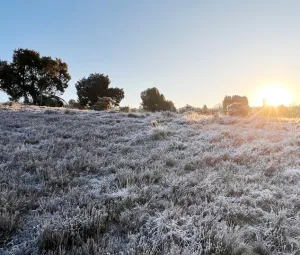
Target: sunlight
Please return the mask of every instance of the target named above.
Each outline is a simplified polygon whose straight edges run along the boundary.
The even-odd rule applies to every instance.
[[[265,104],[270,106],[289,105],[291,102],[291,98],[287,89],[283,88],[282,86],[276,85],[270,85],[265,87],[260,90],[257,96],[258,99],[262,104],[265,99]]]

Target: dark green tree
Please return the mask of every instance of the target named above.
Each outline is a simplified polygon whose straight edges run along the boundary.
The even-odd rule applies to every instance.
[[[158,111],[176,111],[176,107],[175,107],[173,102],[165,99],[164,95],[159,93],[158,89],[154,87],[155,88],[150,88],[146,90],[141,93],[142,104],[141,104],[144,110],[153,112]]]
[[[81,106],[92,106],[96,104],[99,98],[106,97],[111,97],[114,106],[118,106],[121,101],[124,97],[124,93],[123,89],[115,88],[109,88],[111,82],[108,76],[105,76],[104,74],[95,73],[88,75],[88,78],[83,78],[76,83],[75,86],[77,90],[78,100]]]
[[[22,97],[24,98],[24,102],[36,105],[45,105],[42,100],[46,98],[54,100],[58,100],[57,92],[63,93],[67,87],[71,77],[68,72],[68,66],[60,58],[53,59],[50,57],[42,57],[39,52],[32,50],[19,48],[19,49],[14,50],[12,63],[5,61],[0,61],[0,89],[9,95],[10,100],[17,101]]]

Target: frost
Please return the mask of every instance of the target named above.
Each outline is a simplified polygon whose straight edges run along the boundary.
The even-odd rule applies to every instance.
[[[127,197],[125,196],[129,195],[129,190],[126,188],[122,188],[124,189],[121,189],[113,193],[110,193],[109,196],[114,197]]]
[[[287,169],[284,173],[285,175],[289,175],[298,176],[300,177],[300,168],[298,169]]]
[[[295,254],[300,248],[300,191],[299,128],[300,119],[284,119],[271,121],[222,116],[203,116],[193,112],[181,114],[171,113],[125,113],[114,111],[101,112],[73,110],[71,114],[64,109],[16,105],[0,107],[0,130],[0,254],[185,254]]]

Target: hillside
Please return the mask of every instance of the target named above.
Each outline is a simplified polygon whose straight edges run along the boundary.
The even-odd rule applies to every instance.
[[[220,117],[202,116],[192,113],[182,115],[168,112],[153,114],[64,110],[40,108],[0,110],[0,254],[289,254],[293,254],[300,249],[300,119],[264,121]]]

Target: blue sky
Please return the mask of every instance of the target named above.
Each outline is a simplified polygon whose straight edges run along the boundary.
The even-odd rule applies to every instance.
[[[43,55],[61,58],[68,63],[72,80],[63,97],[67,99],[76,98],[76,91],[74,85],[77,80],[94,72],[110,75],[112,87],[119,87],[125,89],[125,98],[121,104],[136,107],[140,105],[140,92],[150,87],[156,87],[178,107],[188,104],[195,106],[213,106],[221,102],[225,95],[237,94],[248,96],[251,105],[256,104],[255,97],[261,87],[271,84],[280,84],[290,92],[293,102],[300,104],[300,1],[269,1],[265,0],[255,1],[209,0],[205,1],[195,0],[154,0],[150,1],[132,0],[81,0],[64,1],[52,0],[34,0],[22,1],[11,0],[1,2],[0,17],[0,60],[10,60],[14,49],[20,47],[38,50]],[[0,101],[8,100],[4,93],[0,93]]]

